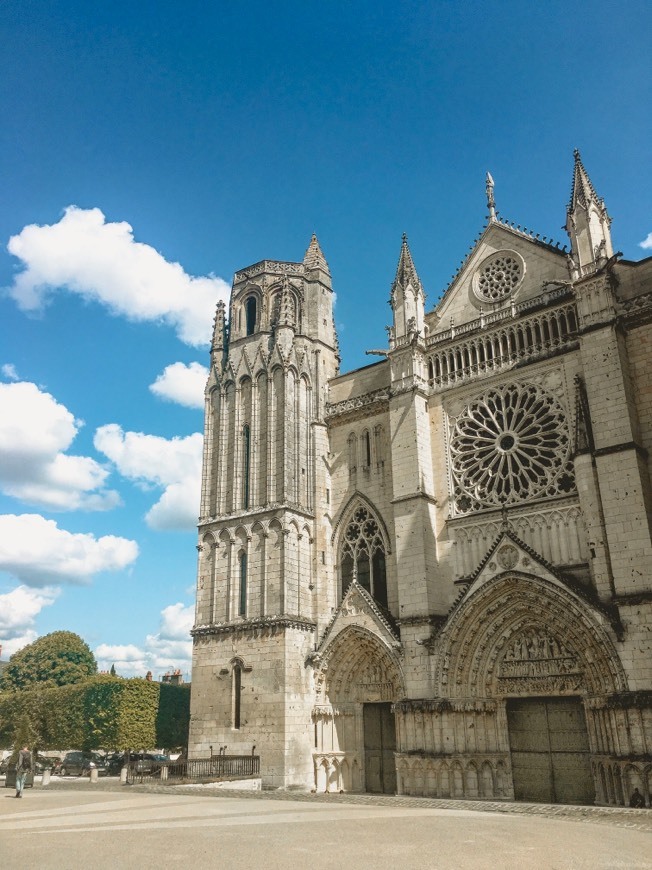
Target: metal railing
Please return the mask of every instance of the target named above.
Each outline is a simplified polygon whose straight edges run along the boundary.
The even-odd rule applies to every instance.
[[[180,761],[172,761],[136,760],[130,762],[127,772],[127,782],[131,784],[151,781],[172,782],[211,782],[223,780],[256,777],[260,775],[260,755],[250,755],[230,756],[221,754],[207,759],[195,759]]]

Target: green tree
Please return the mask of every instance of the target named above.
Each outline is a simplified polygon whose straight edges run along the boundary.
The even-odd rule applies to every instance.
[[[1,688],[8,691],[25,689],[37,685],[41,687],[69,685],[83,680],[97,672],[97,663],[89,647],[77,634],[66,631],[57,631],[42,637],[15,653],[2,673]]]
[[[112,676],[116,676],[116,673],[115,664],[112,664],[110,671],[110,675]]]

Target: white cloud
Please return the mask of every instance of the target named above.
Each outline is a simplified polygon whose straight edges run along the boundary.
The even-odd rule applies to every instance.
[[[17,651],[37,638],[37,633],[33,628],[35,618],[44,607],[52,605],[59,594],[59,590],[53,587],[48,587],[38,590],[22,585],[5,594],[0,594],[0,643],[2,647],[2,658],[6,660]]]
[[[15,381],[20,380],[19,376],[16,369],[15,365],[11,363],[7,363],[2,365],[1,370],[3,377],[11,381]]]
[[[188,365],[178,362],[166,367],[149,388],[152,393],[164,399],[192,408],[203,408],[204,400],[204,390],[208,375],[208,369],[199,363],[193,362]]]
[[[114,313],[136,321],[161,321],[173,326],[181,340],[193,346],[209,343],[216,304],[219,299],[228,301],[229,287],[225,281],[216,276],[196,277],[187,274],[179,263],[170,263],[152,247],[134,240],[132,227],[126,222],[107,222],[100,208],[86,209],[69,206],[58,223],[43,226],[29,225],[9,240],[8,251],[23,262],[24,268],[16,277],[8,292],[23,310],[32,311],[41,309],[51,295],[60,288],[105,305]]]
[[[96,573],[123,569],[135,561],[138,555],[138,547],[135,541],[115,536],[95,537],[91,534],[71,533],[58,527],[56,522],[35,514],[11,515],[0,515],[0,570],[7,572],[24,584],[35,587],[45,587],[55,583],[86,583]]]
[[[185,677],[191,670],[192,642],[189,635],[194,619],[194,608],[178,603],[164,608],[161,614],[160,631],[156,634],[147,636],[143,648],[130,644],[120,645],[100,644],[94,652],[100,670],[110,670],[111,665],[115,665],[116,671],[121,676],[144,676],[150,670],[157,680],[162,674],[179,669]]]
[[[199,509],[203,437],[198,433],[188,436],[169,439],[137,432],[125,432],[116,424],[109,424],[97,429],[94,441],[95,447],[112,461],[123,476],[143,485],[153,485],[164,490],[159,500],[145,516],[150,527],[160,530],[190,530],[196,526]]]
[[[118,493],[103,487],[110,472],[92,458],[65,454],[83,423],[75,419],[72,413],[49,394],[40,390],[35,384],[27,382],[0,383],[0,488],[4,493],[29,503],[57,510],[107,510],[121,503]]]
[[[644,249],[652,249],[652,233],[651,231],[643,241],[639,243],[639,246]]]

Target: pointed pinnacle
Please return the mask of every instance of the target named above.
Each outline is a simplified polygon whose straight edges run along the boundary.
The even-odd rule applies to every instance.
[[[308,269],[320,269],[330,275],[329,267],[319,244],[316,234],[313,233],[307,250],[304,256],[304,266]]]

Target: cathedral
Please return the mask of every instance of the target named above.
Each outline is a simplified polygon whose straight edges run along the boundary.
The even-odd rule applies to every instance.
[[[404,236],[391,291],[392,322],[387,346],[372,365],[340,373],[330,268],[314,235],[301,262],[264,260],[235,273],[229,309],[217,304],[205,401],[205,430],[193,660],[189,756],[197,759],[218,752],[259,755],[263,787],[325,792],[349,791],[475,799],[626,805],[637,787],[650,805],[652,776],[652,258],[631,262],[613,249],[609,214],[576,151],[566,221],[569,249],[504,220],[495,209],[493,180],[487,175],[488,222],[434,309],[426,311],[425,293]]]

